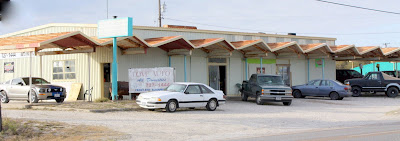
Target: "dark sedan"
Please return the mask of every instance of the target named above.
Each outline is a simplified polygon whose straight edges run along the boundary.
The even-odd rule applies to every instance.
[[[351,91],[351,87],[345,85],[335,80],[323,80],[319,79],[321,80],[313,80],[308,83],[307,84],[294,86],[292,87],[293,93],[292,93],[294,98],[303,98],[307,96],[328,97],[329,97],[333,100],[341,100],[345,97],[351,96],[352,95]]]

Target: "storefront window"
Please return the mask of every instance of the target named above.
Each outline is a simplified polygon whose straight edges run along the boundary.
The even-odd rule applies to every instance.
[[[63,80],[74,79],[76,78],[75,69],[75,61],[73,60],[66,60],[62,61],[54,61],[53,64],[53,80]]]

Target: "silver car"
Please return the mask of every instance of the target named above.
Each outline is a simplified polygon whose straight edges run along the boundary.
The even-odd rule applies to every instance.
[[[11,100],[27,100],[28,102],[33,101],[31,102],[36,103],[40,100],[55,99],[57,103],[62,103],[66,97],[66,89],[63,87],[55,85],[50,84],[49,82],[41,78],[33,77],[32,78],[32,96],[30,100],[29,99],[30,88],[29,83],[29,77],[23,77],[19,78],[16,78],[8,81],[2,84],[0,84],[0,92],[1,102],[3,103],[7,103]]]

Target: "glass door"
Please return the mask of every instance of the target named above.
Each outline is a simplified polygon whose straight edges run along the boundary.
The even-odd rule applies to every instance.
[[[219,66],[209,66],[209,83],[210,87],[214,88],[216,90],[220,90],[220,84],[219,86],[220,77]]]
[[[290,65],[277,65],[277,74],[282,76],[284,82],[287,86],[291,86],[291,80],[290,69]]]

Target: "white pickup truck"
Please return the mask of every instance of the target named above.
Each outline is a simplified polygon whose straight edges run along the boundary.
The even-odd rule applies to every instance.
[[[30,100],[29,97],[30,90],[29,81],[29,77],[21,77],[19,78],[15,78],[4,83],[0,84],[0,94],[1,102],[3,103],[7,103],[11,100],[27,100],[28,102],[33,101],[31,102],[36,103],[40,100],[53,99],[55,99],[57,103],[62,103],[66,97],[66,89],[63,87],[55,85],[50,84],[49,82],[41,78],[33,77],[32,78],[32,96]]]

